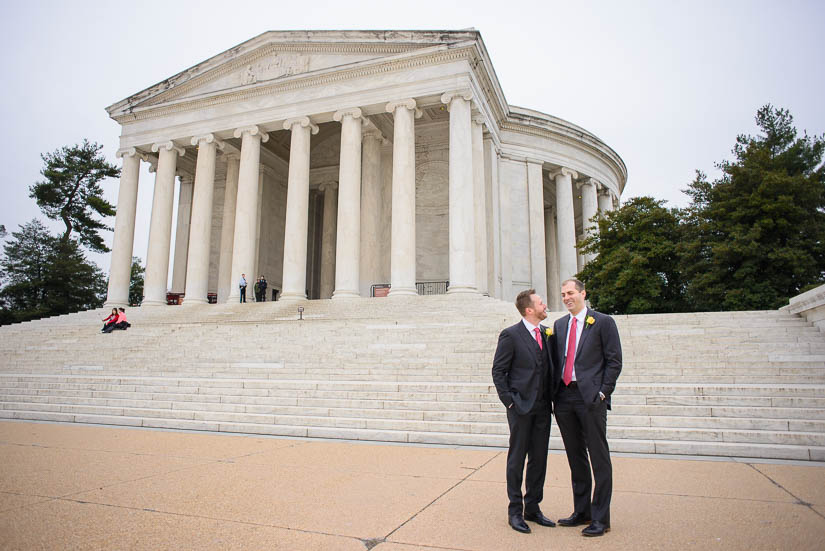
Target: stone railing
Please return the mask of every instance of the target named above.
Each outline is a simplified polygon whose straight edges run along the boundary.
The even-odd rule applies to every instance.
[[[799,314],[815,325],[821,331],[825,332],[825,285],[822,285],[790,299],[788,305],[783,307],[782,309],[794,314]]]

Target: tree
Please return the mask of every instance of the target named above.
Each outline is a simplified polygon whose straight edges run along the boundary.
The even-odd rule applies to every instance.
[[[144,277],[145,269],[141,264],[141,259],[138,257],[132,257],[132,258],[129,293],[129,304],[132,306],[138,306],[142,303],[144,292]]]
[[[51,255],[55,245],[55,240],[42,223],[34,219],[28,223],[20,226],[20,230],[12,233],[12,238],[4,246],[4,254],[0,262],[4,276],[4,286],[0,293],[3,303],[3,323],[33,319],[47,315],[48,311],[44,306],[44,288]]]
[[[711,182],[701,171],[685,191],[693,201],[685,211],[686,237],[682,246],[683,270],[688,281],[687,292],[690,302],[699,310],[775,309],[787,303],[788,298],[825,281],[825,169],[822,165],[825,137],[798,137],[790,112],[768,104],[757,111],[756,122],[761,132],[758,136],[739,135],[732,150],[736,160],[718,163],[723,176]]]
[[[577,276],[587,283],[589,300],[595,309],[612,314],[680,312],[690,310],[684,298],[684,286],[679,269],[678,249],[681,231],[678,210],[664,208],[665,201],[647,197],[637,197],[628,201],[618,210],[606,213],[598,219],[599,231],[582,242],[583,252],[598,255]]]
[[[4,254],[0,261],[6,280],[0,296],[3,302],[3,310],[0,316],[0,322],[5,323],[17,322],[93,308],[102,306],[106,291],[104,275],[96,265],[86,259],[77,242],[73,239],[66,242],[51,235],[41,222],[34,220],[21,226],[20,232],[12,232],[12,238],[4,247]]]
[[[119,177],[120,169],[106,161],[101,152],[103,146],[83,140],[83,145],[65,146],[52,153],[40,155],[46,165],[40,174],[46,179],[30,186],[30,197],[36,199],[38,205],[48,218],[55,220],[62,220],[66,228],[60,239],[64,245],[68,244],[74,231],[80,243],[97,252],[109,252],[99,232],[103,230],[112,230],[94,216],[108,217],[116,215],[114,206],[104,199],[100,183],[102,179]]]

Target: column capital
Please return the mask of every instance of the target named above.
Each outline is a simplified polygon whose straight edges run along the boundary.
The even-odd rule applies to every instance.
[[[314,124],[308,116],[301,117],[296,117],[285,120],[283,124],[283,128],[287,130],[292,130],[295,125],[299,125],[304,128],[309,127],[311,132],[313,135],[317,134],[319,130],[318,126]]]
[[[159,159],[158,155],[142,155],[141,159],[150,164],[149,171],[151,173],[155,173],[158,165]]]
[[[218,149],[223,150],[224,146],[224,142],[216,137],[213,133],[208,133],[203,135],[193,136],[191,139],[191,145],[200,147],[201,143],[210,144],[214,143]]]
[[[115,154],[117,158],[131,157],[136,155],[139,153],[135,147],[130,147],[128,148],[122,148],[117,150]]]
[[[577,189],[581,189],[585,187],[586,186],[593,186],[597,188],[598,184],[598,183],[595,179],[591,178],[587,178],[576,182],[576,185]]]
[[[448,105],[449,110],[449,106],[454,99],[463,99],[467,101],[471,101],[474,97],[472,91],[469,89],[460,89],[443,93],[441,97],[441,102]]]
[[[185,151],[183,148],[176,146],[171,140],[169,141],[156,143],[151,146],[151,151],[157,153],[162,149],[168,151],[176,151],[181,158],[185,155]]]
[[[325,192],[329,190],[333,191],[338,189],[338,182],[334,181],[330,181],[320,184],[319,189],[320,191]]]
[[[242,138],[243,134],[248,134],[252,136],[260,135],[261,141],[262,143],[266,143],[269,139],[269,134],[263,131],[260,127],[256,125],[251,126],[236,128],[232,135],[236,138]]]
[[[235,150],[230,150],[227,148],[222,151],[222,157],[225,161],[236,160],[240,160],[240,153]]]
[[[190,184],[194,183],[194,176],[189,174],[179,174],[178,176],[182,184]]]
[[[569,176],[573,179],[578,179],[579,176],[577,171],[565,167],[561,167],[561,168],[555,171],[551,172],[551,177],[555,178],[561,175],[565,176]]]
[[[364,121],[362,127],[362,131],[363,139],[367,139],[370,138],[383,141],[385,140],[383,133],[380,130],[370,119],[364,117]]]
[[[350,116],[354,119],[361,118],[365,120],[365,117],[363,117],[361,109],[356,107],[337,110],[333,115],[333,119],[337,122],[341,122],[345,116]]]
[[[417,104],[415,100],[411,98],[405,98],[407,99],[402,99],[388,102],[385,107],[386,111],[390,113],[394,113],[396,109],[402,107],[415,112],[415,118],[420,118],[423,114],[420,109],[417,108]]]
[[[480,125],[488,126],[486,118],[481,113],[477,111],[473,111],[471,118],[472,122],[472,123]]]

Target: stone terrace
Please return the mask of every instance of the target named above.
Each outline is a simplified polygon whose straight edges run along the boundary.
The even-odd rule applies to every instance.
[[[291,436],[479,446],[507,446],[507,421],[491,381],[490,368],[499,330],[519,319],[513,305],[483,296],[445,296],[129,309],[130,331],[99,334],[104,309],[0,328],[0,418],[57,421]],[[624,347],[624,365],[608,422],[611,450],[622,452],[825,460],[825,336],[801,317],[778,311],[754,312],[616,316]],[[562,448],[555,427],[550,448]],[[303,321],[298,321],[298,306],[304,306]]]

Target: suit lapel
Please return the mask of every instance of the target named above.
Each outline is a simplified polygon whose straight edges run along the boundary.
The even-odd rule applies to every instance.
[[[538,344],[533,334],[532,335],[523,322],[520,321],[521,331],[519,332],[526,341],[527,346],[529,346],[538,353]]]
[[[570,314],[565,318],[561,318],[564,320],[561,324],[561,326],[557,332],[561,338],[557,342],[557,358],[560,365],[563,365],[564,360],[565,356],[565,349],[568,337],[568,329],[570,322]]]

